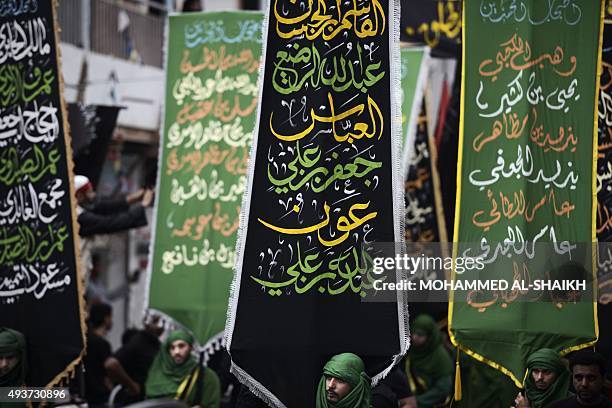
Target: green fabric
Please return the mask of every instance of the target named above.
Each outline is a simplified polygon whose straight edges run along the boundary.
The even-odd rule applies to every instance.
[[[23,335],[17,331],[7,328],[0,328],[0,356],[4,355],[15,354],[18,358],[18,363],[14,368],[5,375],[0,377],[0,387],[20,386],[24,384],[27,369],[26,358],[26,350],[25,339]]]
[[[497,370],[475,359],[464,353],[460,353],[460,364],[462,383],[462,399],[459,401],[453,401],[452,408],[508,408],[514,405],[514,401],[519,391],[519,390],[509,377]]]
[[[442,343],[440,330],[431,316],[427,315],[418,315],[411,325],[411,331],[427,336],[425,343],[419,346],[411,345],[406,360],[406,371],[417,400],[419,407],[432,407],[445,401],[452,394],[453,361]]]
[[[146,398],[174,398],[180,385],[191,373],[193,369],[197,366],[197,362],[194,356],[190,355],[186,361],[181,365],[177,365],[172,358],[169,352],[169,348],[172,343],[177,340],[182,340],[193,345],[193,338],[187,331],[179,330],[170,334],[157,354],[149,371],[145,386]],[[217,407],[220,405],[220,382],[216,374],[211,370],[206,367],[204,371],[203,392],[201,403],[194,401],[196,389],[195,386],[186,398],[187,403],[193,405],[201,405],[206,408]]]
[[[145,386],[146,390],[146,395],[151,398],[163,396],[175,395],[178,387],[181,383],[191,372],[197,364],[195,357],[191,354],[183,364],[177,365],[172,358],[170,354],[169,349],[172,343],[177,340],[183,340],[189,344],[193,344],[193,339],[189,333],[180,330],[171,333],[156,356],[149,371]]]
[[[371,386],[371,381],[366,373],[364,364],[360,357],[351,353],[344,353],[335,356],[324,366],[323,375],[320,380],[317,392],[316,408],[370,408]],[[327,399],[326,386],[326,377],[334,377],[348,383],[351,387],[351,391],[337,402],[332,402]]]
[[[262,46],[261,41],[262,14],[258,12],[195,12],[168,16],[165,110],[159,167],[161,176],[158,181],[154,231],[149,307],[163,312],[191,330],[200,344],[205,344],[212,338],[220,338],[225,328],[228,302],[235,258],[235,250],[241,203],[246,183],[247,166],[259,94],[257,85]],[[215,29],[214,41],[204,40],[210,27]]]
[[[512,285],[515,281],[527,285],[537,280],[556,279],[556,268],[569,260],[569,256],[557,254],[542,244],[551,242],[592,243],[594,238],[593,201],[595,194],[593,180],[593,146],[597,113],[596,92],[601,11],[601,1],[561,2],[522,0],[515,10],[498,4],[511,2],[482,2],[478,0],[467,0],[463,3],[463,62],[460,141],[457,201],[456,233],[452,241],[458,244],[457,253],[476,257],[483,254],[484,267],[455,275],[466,282],[504,280]],[[525,377],[527,356],[544,347],[562,350],[596,340],[595,314],[592,302],[565,303],[560,308],[546,296],[536,300],[542,293],[532,288],[523,292],[511,287],[502,291],[489,290],[470,295],[469,290],[453,292],[449,328],[457,344],[507,369],[518,386]],[[572,250],[572,260],[591,265],[591,250]],[[523,248],[503,243],[530,243]]]
[[[545,408],[551,403],[558,400],[563,399],[570,395],[569,390],[571,375],[569,370],[555,350],[543,348],[537,351],[530,356],[527,361],[528,374],[525,383],[526,395],[531,408]],[[551,370],[556,373],[556,378],[552,385],[545,390],[541,390],[537,389],[532,374],[532,370],[537,368]]]
[[[203,392],[201,406],[205,408],[219,408],[221,404],[221,384],[219,378],[215,372],[211,368],[206,367],[204,373],[204,377]]]
[[[425,82],[419,82],[419,77],[423,69],[423,65],[425,50],[422,46],[415,48],[403,48],[401,51],[401,72],[402,106],[402,128],[404,131],[402,139],[402,145],[406,147],[406,142],[410,135],[414,136],[417,125],[420,106],[419,103],[414,103],[415,97],[419,99],[422,95],[422,89]]]

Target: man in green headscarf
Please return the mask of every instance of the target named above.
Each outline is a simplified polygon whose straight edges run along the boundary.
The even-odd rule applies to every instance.
[[[26,371],[25,340],[23,334],[11,329],[2,327],[0,330],[0,387],[18,387],[24,385]]]
[[[406,372],[412,392],[415,397],[411,397],[410,406],[421,408],[430,408],[442,406],[451,399],[453,379],[453,361],[442,343],[440,330],[431,316],[423,314],[417,316],[411,325],[411,345],[406,358]]]
[[[324,365],[323,373],[317,391],[316,408],[370,408],[371,381],[366,373],[364,364],[360,357],[351,353],[344,353],[335,356]]]
[[[17,331],[8,328],[0,327],[0,387],[20,387],[24,385],[26,373],[26,354],[25,339],[23,335]],[[25,407],[25,403],[4,403],[0,402],[0,408],[7,407],[15,408],[20,406]]]
[[[525,388],[526,396],[519,394],[515,400],[517,408],[546,408],[553,402],[565,398],[570,395],[569,388],[571,376],[567,367],[556,351],[544,348],[533,353],[527,360],[527,376],[525,382]]]
[[[147,398],[172,398],[183,401],[191,406],[205,408],[220,408],[220,382],[215,372],[209,368],[201,367],[191,353],[194,341],[192,336],[185,331],[179,330],[171,333],[156,356],[149,371],[145,386],[145,394]]]

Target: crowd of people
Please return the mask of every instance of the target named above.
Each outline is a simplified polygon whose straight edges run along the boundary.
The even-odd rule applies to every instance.
[[[193,336],[187,330],[172,330],[160,341],[165,331],[158,316],[152,316],[145,323],[144,329],[126,331],[122,345],[114,354],[106,337],[112,325],[112,307],[103,303],[96,303],[91,306],[88,320],[89,328],[85,361],[85,399],[90,407],[125,406],[145,400],[176,400],[189,407],[210,408],[233,406],[240,408],[267,407],[264,403],[245,387],[234,389],[234,403],[228,404],[229,398],[222,399],[230,390],[224,389],[217,373],[211,368],[205,366],[195,352]],[[411,335],[412,345],[402,364],[398,365],[374,387],[361,358],[353,353],[342,353],[331,358],[324,366],[316,393],[316,408],[417,408],[451,407],[456,403],[453,399],[453,359],[442,339],[443,332],[429,315],[419,315],[414,321]],[[612,408],[612,403],[606,396],[606,361],[602,355],[588,348],[574,352],[565,360],[554,350],[543,348],[529,356],[526,363],[528,369],[523,388],[508,407],[523,408]],[[22,334],[12,329],[0,328],[0,387],[18,387],[24,385],[27,373],[26,340]]]

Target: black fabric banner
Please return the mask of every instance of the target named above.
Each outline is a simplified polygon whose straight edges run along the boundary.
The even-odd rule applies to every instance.
[[[406,42],[426,44],[432,48],[432,56],[443,57],[455,57],[460,50],[461,34],[461,2],[454,0],[401,0],[401,40]]]
[[[423,98],[420,112],[416,125],[417,127],[414,140],[408,140],[412,145],[404,186],[406,210],[405,215],[405,238],[408,248],[407,254],[434,256],[439,255],[444,251],[448,251],[445,244],[438,247],[436,243],[444,243],[448,242],[443,212],[439,182],[435,161],[436,157],[435,146],[429,135],[428,122],[425,99]],[[411,320],[420,314],[425,313],[430,315],[437,321],[444,321],[447,315],[448,307],[448,302],[434,302],[422,300],[421,302],[409,302]],[[444,269],[438,270],[428,270],[420,279],[445,279]],[[420,270],[417,275],[424,274]]]
[[[452,233],[454,230],[454,218],[455,212],[456,190],[459,132],[460,105],[461,85],[461,60],[459,59],[457,63],[455,79],[453,84],[451,97],[444,120],[439,150],[437,165],[441,183],[442,200],[444,209],[445,223],[447,230]],[[451,235],[448,240],[452,239]]]
[[[69,374],[80,359],[84,350],[84,325],[82,285],[77,269],[76,254],[76,219],[71,168],[72,164],[69,136],[66,131],[56,33],[60,32],[55,19],[55,1],[31,1],[14,2],[15,7],[0,8],[0,77],[3,85],[0,89],[0,220],[0,325],[18,330],[26,336],[28,360],[27,386],[41,386],[55,384],[63,377]]]
[[[84,105],[77,103],[70,103],[68,107],[68,115],[72,139],[72,146],[75,164],[74,173],[87,176],[95,187],[98,183],[111,141],[119,113],[123,107],[98,105]]]
[[[597,197],[598,201],[597,214],[597,236],[599,244],[598,261],[599,295],[598,316],[600,332],[600,336],[597,346],[598,351],[608,358],[608,369],[612,371],[612,24],[605,22],[602,46],[602,73],[600,79],[600,90],[598,112],[598,146],[597,169]],[[611,8],[609,2],[606,7],[608,13]]]
[[[392,38],[399,19],[393,1],[365,0],[338,3],[277,0],[271,3],[266,35],[261,97],[250,165],[250,175],[245,195],[238,246],[237,272],[233,285],[226,336],[235,375],[263,399],[278,407],[313,407],[318,384],[324,363],[337,353],[353,352],[364,360],[368,374],[378,379],[406,349],[406,311],[404,302],[374,303],[362,302],[364,282],[361,245],[367,242],[403,242],[401,220],[403,208],[399,158],[400,124],[399,39]]]
[[[446,230],[442,231],[444,227],[444,220],[437,219],[443,212],[438,206],[440,192],[437,177],[434,173],[438,170],[433,166],[434,156],[433,151],[434,145],[430,141],[426,109],[424,100],[421,104],[421,112],[418,118],[416,135],[413,144],[412,156],[409,160],[409,165],[405,185],[405,200],[406,204],[405,225],[405,237],[407,242],[447,242]]]

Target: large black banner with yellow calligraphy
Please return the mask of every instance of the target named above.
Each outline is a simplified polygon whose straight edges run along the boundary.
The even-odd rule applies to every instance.
[[[79,360],[84,348],[84,324],[82,306],[82,284],[75,260],[77,255],[75,201],[73,192],[71,151],[61,90],[63,85],[59,63],[55,1],[32,1],[13,2],[14,7],[0,8],[0,154],[0,326],[8,326],[21,332],[26,336],[28,359],[28,386],[41,386],[54,384],[70,373]]]
[[[454,241],[458,244],[458,256],[479,258],[484,266],[475,274],[481,281],[494,280],[510,282],[511,287],[490,291],[453,291],[449,315],[451,340],[463,350],[508,375],[521,387],[528,355],[546,346],[563,353],[594,344],[597,337],[596,307],[594,303],[592,243],[595,239],[595,167],[598,70],[602,1],[574,0],[561,3],[533,0],[516,1],[513,9],[498,7],[493,0],[465,0],[464,5],[464,58],[458,186]],[[584,290],[579,296],[569,286],[548,286],[559,290],[538,290],[537,282],[566,283],[573,279],[584,282]],[[468,279],[468,272],[455,277],[460,280]]]
[[[401,137],[398,8],[394,1],[368,0],[341,2],[275,0],[271,2],[265,43],[262,90],[239,237],[236,270],[226,332],[234,373],[258,395],[276,407],[312,407],[323,366],[333,355],[344,352],[356,353],[364,359],[368,373],[377,380],[407,348],[405,302],[362,303],[365,267],[362,261],[362,244],[372,242],[402,242],[401,218],[403,211],[399,149]]]
[[[461,35],[461,2],[454,0],[401,0],[401,37],[402,41],[425,44],[432,48],[433,55],[455,57],[459,55]]]

